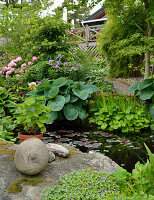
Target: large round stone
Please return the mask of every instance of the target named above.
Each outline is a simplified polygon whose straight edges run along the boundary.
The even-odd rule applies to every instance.
[[[49,158],[49,154],[48,150],[46,146],[40,139],[35,138],[31,138],[26,140],[20,144],[16,151],[14,160],[16,168],[22,173],[29,175],[33,175],[37,174],[43,170],[46,166],[48,163]]]

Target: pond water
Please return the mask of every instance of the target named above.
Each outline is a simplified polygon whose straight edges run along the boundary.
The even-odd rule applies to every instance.
[[[67,143],[83,152],[88,152],[94,150],[104,154],[109,157],[121,166],[131,172],[134,167],[136,162],[139,161],[142,163],[146,162],[147,158],[148,158],[146,150],[144,146],[144,142],[148,146],[153,154],[154,150],[153,146],[154,140],[154,132],[148,130],[141,133],[122,134],[120,133],[109,133],[102,131],[92,130],[93,128],[88,127],[86,131],[82,126],[75,127],[59,126],[53,126],[48,128],[48,132],[44,136],[43,141],[46,143],[50,142],[61,143]]]

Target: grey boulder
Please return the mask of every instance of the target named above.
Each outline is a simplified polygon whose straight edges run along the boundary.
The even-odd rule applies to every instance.
[[[34,175],[37,174],[43,170],[45,170],[44,169],[48,163],[49,159],[49,154],[48,150],[46,146],[40,139],[35,138],[31,138],[26,140],[20,144],[16,151],[14,160],[17,170],[24,174],[30,175]]]
[[[48,143],[47,145],[46,143],[47,148],[51,151],[59,156],[63,157],[67,157],[69,153],[68,149],[64,147],[61,145],[56,144],[52,143]]]

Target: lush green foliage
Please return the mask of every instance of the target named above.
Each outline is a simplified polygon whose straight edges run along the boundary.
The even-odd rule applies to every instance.
[[[129,89],[130,92],[135,92],[133,93],[137,96],[140,96],[141,100],[146,101],[149,107],[149,108],[151,115],[152,118],[151,123],[151,129],[154,130],[154,81],[153,77],[146,79],[142,82],[138,82],[132,85]]]
[[[13,110],[14,110],[16,106],[14,102],[16,98],[15,99],[12,95],[8,93],[6,89],[2,87],[0,87],[0,118],[4,116],[10,115]]]
[[[16,56],[14,55],[19,55],[23,57],[28,59],[27,60],[33,56],[37,56],[39,59],[43,60],[44,58],[49,59],[58,51],[63,51],[67,52],[70,46],[67,40],[66,34],[66,30],[68,30],[70,26],[69,24],[65,23],[61,20],[56,20],[52,17],[48,16],[42,19],[39,14],[43,8],[39,5],[36,7],[31,5],[25,4],[21,4],[22,8],[14,8],[11,6],[7,7],[5,6],[2,8],[0,22],[0,28],[1,32],[0,33],[2,36],[7,38],[8,42],[4,45],[3,44],[3,49],[7,51],[11,55]]]
[[[86,111],[84,107],[86,104],[86,100],[90,97],[92,93],[98,91],[97,87],[93,85],[85,85],[84,83],[80,82],[74,82],[63,77],[62,77],[52,81],[47,81],[37,86],[35,90],[29,93],[29,95],[40,97],[38,96],[45,96],[46,104],[51,110],[50,115],[50,123],[54,122],[57,119],[61,119],[65,116],[67,120],[74,120],[78,118],[78,117],[83,120],[87,117]]]
[[[152,21],[152,1],[144,1],[140,0],[136,2],[132,0],[105,0],[105,5],[108,18],[108,21],[102,31],[100,38],[100,49],[110,65],[110,76],[115,77],[126,77],[134,75],[140,75],[139,70],[136,71],[137,67],[141,69],[143,65],[142,64],[144,57],[144,52],[153,52],[153,43],[154,41],[152,37],[152,25],[151,27]]]
[[[49,116],[50,108],[46,106],[45,107],[45,102],[44,97],[38,97],[34,98],[30,97],[24,101],[24,103],[16,105],[18,106],[18,107],[14,114],[15,119],[15,123],[20,127],[18,128],[22,128],[22,132],[24,129],[27,133],[32,134],[38,133],[39,131],[41,132],[45,132],[46,130],[46,128],[44,124],[48,122],[49,120]]]
[[[143,128],[145,128],[149,126],[150,120],[150,115],[141,101],[137,99],[132,99],[131,97],[118,95],[116,98],[116,96],[108,95],[110,96],[106,97],[105,98],[103,94],[100,98],[96,96],[95,100],[95,104],[91,104],[91,111],[95,111],[94,116],[93,115],[90,119],[89,118],[90,122],[94,122],[99,125],[102,130],[107,130],[111,131],[115,130],[119,130],[123,132],[138,132]]]
[[[112,175],[117,178],[118,178],[118,182],[116,183],[120,186],[121,194],[121,198],[119,199],[135,199],[135,200],[143,198],[145,200],[152,200],[154,197],[153,186],[154,186],[153,182],[154,170],[153,172],[154,164],[154,156],[149,149],[145,143],[145,145],[146,149],[149,155],[149,159],[144,165],[139,162],[136,163],[135,168],[134,170],[133,168],[132,174],[128,173],[127,171],[122,168],[119,169],[119,171],[113,173]]]
[[[2,117],[4,118],[0,118],[0,140],[9,141],[13,141],[17,140],[13,137],[14,133],[12,131],[15,129],[16,125],[13,120],[9,117]]]
[[[53,186],[48,189],[44,190],[44,195],[41,200],[53,200],[57,199],[80,200],[85,199],[89,200],[98,199],[115,200],[113,199],[122,200],[137,200],[141,199],[146,200],[151,200],[154,198],[153,187],[153,179],[154,157],[148,147],[145,145],[150,158],[145,165],[138,162],[135,166],[135,169],[133,169],[132,174],[127,172],[126,170],[120,167],[118,171],[115,172],[110,175],[104,173],[104,172],[93,169],[83,170],[74,171],[66,175],[58,180],[58,184]]]

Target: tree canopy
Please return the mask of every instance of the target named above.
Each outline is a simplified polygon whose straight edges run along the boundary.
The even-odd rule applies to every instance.
[[[153,7],[152,0],[140,0],[136,1],[132,0],[105,0],[104,6],[106,7],[107,17],[108,15],[108,20],[104,29],[101,34],[100,39],[100,48],[102,53],[104,54],[110,65],[110,72],[111,76],[125,76],[132,75],[133,71],[139,66],[143,63],[143,59],[145,58],[145,71],[147,76],[149,75],[150,65],[150,55],[153,51],[153,45],[154,41],[152,36],[153,20],[154,22],[153,13]]]

